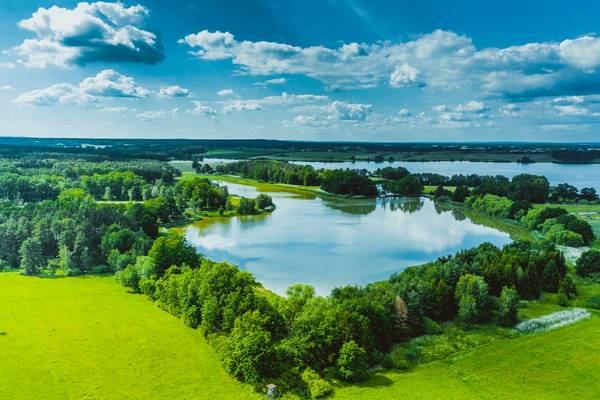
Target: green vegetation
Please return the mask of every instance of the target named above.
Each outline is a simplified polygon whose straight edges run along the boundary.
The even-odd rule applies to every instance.
[[[360,385],[341,385],[335,388],[334,399],[440,399],[495,399],[500,398],[523,399],[562,399],[574,397],[591,400],[597,398],[600,388],[596,366],[599,361],[600,342],[596,332],[600,329],[600,319],[595,317],[570,326],[540,334],[486,342],[480,339],[480,347],[468,352],[464,352],[402,372],[394,371],[379,372]]]
[[[218,356],[199,332],[188,328],[144,298],[130,294],[110,276],[88,276],[50,279],[32,278],[13,273],[1,273],[0,281],[0,399],[41,399],[52,400],[75,399],[141,399],[243,399],[264,398],[254,394],[251,388],[238,383],[221,368]]]
[[[510,180],[503,177],[459,176],[443,179],[434,174],[411,174],[403,168],[382,168],[372,174],[350,170],[321,170],[275,161],[243,161],[218,167],[219,173],[233,173],[267,182],[258,184],[308,195],[316,193],[375,196],[377,181],[386,192],[401,195],[420,195],[426,185],[434,185],[433,196],[464,202],[466,208],[500,219],[520,220],[523,225],[544,235],[545,241],[516,241],[500,249],[488,243],[391,276],[388,280],[367,285],[336,288],[327,297],[317,297],[312,286],[293,285],[283,298],[267,291],[248,273],[230,264],[214,262],[200,255],[181,237],[171,233],[159,234],[160,225],[211,215],[255,214],[274,210],[271,197],[263,193],[253,199],[231,196],[226,188],[200,175],[185,174],[156,162],[83,162],[81,170],[64,160],[51,159],[41,162],[0,162],[0,177],[7,184],[0,207],[0,269],[20,268],[24,274],[48,277],[29,279],[36,288],[31,292],[14,294],[18,287],[0,291],[0,299],[11,304],[26,297],[25,303],[0,308],[2,341],[8,341],[12,369],[0,377],[22,383],[15,375],[46,376],[51,369],[49,396],[92,397],[107,395],[137,397],[167,394],[184,397],[206,396],[238,398],[250,394],[249,387],[233,382],[224,372],[261,392],[268,383],[276,383],[283,394],[300,397],[351,396],[363,390],[381,395],[397,381],[437,366],[442,369],[436,379],[449,384],[448,393],[458,395],[496,373],[477,364],[482,376],[443,374],[444,365],[452,363],[451,372],[470,359],[453,357],[464,351],[481,352],[484,361],[488,342],[507,347],[534,339],[518,336],[507,329],[524,316],[578,303],[595,309],[600,302],[597,278],[600,257],[596,251],[585,252],[574,267],[579,275],[570,274],[566,259],[553,243],[574,246],[593,243],[595,236],[591,225],[560,207],[531,207],[531,202],[543,203],[552,198],[589,201],[594,193],[565,186],[551,189],[544,177],[522,174]],[[172,350],[168,363],[152,357],[150,363],[130,364],[128,371],[112,371],[89,388],[76,381],[66,386],[46,363],[30,366],[46,350],[48,363],[68,364],[66,372],[95,368],[117,351],[116,362],[140,356],[129,346],[134,333],[136,349],[145,349],[148,342],[155,353]],[[167,330],[173,322],[164,312],[156,328],[137,297],[113,286],[105,287],[106,277],[51,279],[47,276],[72,275],[106,271],[115,272],[116,281],[143,295],[190,327],[183,334]],[[92,328],[92,319],[100,324],[108,320],[107,313],[121,313],[106,327],[97,325],[95,332],[121,333],[123,326],[137,325],[111,352],[105,343],[75,341],[81,353],[57,351]],[[218,388],[212,383],[189,396],[187,390],[195,387],[196,382],[172,389],[175,372],[206,383],[207,376],[198,377],[196,364],[204,365],[226,385]],[[166,365],[168,384],[156,379],[145,389],[124,388],[124,382],[135,373],[144,373],[144,380],[157,376]],[[217,350],[224,371],[214,367],[213,351],[193,344],[203,336]],[[45,321],[42,327],[59,326],[45,336],[32,337],[31,321]],[[215,178],[212,168],[194,160],[194,169]],[[185,354],[172,349],[174,338],[190,345]],[[24,370],[15,354],[31,349]],[[45,298],[52,283],[64,292]],[[41,390],[43,379],[27,388],[32,394]],[[0,386],[9,396],[16,391],[12,383]],[[372,372],[378,368],[404,369],[409,372]],[[480,397],[500,393],[489,388],[477,393]],[[82,286],[88,283],[93,287],[82,301]],[[231,181],[246,181],[238,177],[222,177]],[[5,280],[26,278],[11,274]],[[178,363],[194,371],[180,371]],[[109,390],[105,382],[116,381]],[[219,390],[236,388],[224,394]]]

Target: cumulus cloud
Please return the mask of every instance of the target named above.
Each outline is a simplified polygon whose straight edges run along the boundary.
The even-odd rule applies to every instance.
[[[225,96],[229,96],[234,95],[234,90],[232,89],[222,89],[217,92],[217,95],[222,97]]]
[[[36,38],[24,40],[19,46],[13,47],[13,51],[27,67],[43,68],[51,66],[69,67],[75,65],[83,65],[94,62],[133,62],[153,64],[161,61],[164,57],[162,45],[158,34],[144,29],[143,23],[149,14],[148,9],[140,5],[128,7],[119,2],[114,3],[104,2],[80,2],[72,9],[55,6],[48,8],[40,8],[29,18],[19,22],[20,27],[35,34]]]
[[[13,91],[15,90],[14,87],[13,87],[9,85],[2,85],[4,86],[0,86],[0,91]]]
[[[489,119],[488,111],[491,109],[481,102],[475,101],[470,101],[463,104],[459,104],[455,106],[439,105],[432,109],[439,114],[436,121],[439,123],[448,123],[452,125],[455,123],[460,126],[466,126],[473,122]]]
[[[189,90],[180,86],[176,85],[172,85],[168,86],[164,86],[160,88],[159,92],[159,96],[165,98],[167,98],[188,97],[190,94]]]
[[[16,67],[16,65],[12,62],[0,62],[0,68],[11,69]]]
[[[419,84],[419,71],[415,68],[407,64],[397,65],[396,67],[390,76],[390,85],[394,87],[398,87],[413,86]]]
[[[301,74],[320,80],[332,89],[365,88],[387,84],[393,87],[417,86],[441,89],[452,89],[466,87],[483,89],[488,96],[524,100],[541,96],[574,95],[600,93],[600,38],[590,35],[558,42],[529,43],[511,47],[477,49],[470,38],[449,31],[437,30],[413,40],[403,42],[349,43],[336,48],[320,46],[303,47],[277,42],[237,40],[230,32],[210,32],[205,30],[185,37],[178,43],[190,46],[192,55],[205,60],[229,60],[238,67],[240,73],[255,75],[286,74]]]
[[[350,103],[336,100],[331,103],[325,107],[325,110],[331,113],[335,117],[340,120],[345,121],[364,121],[369,113],[371,112],[372,106],[371,104]]]
[[[262,109],[262,106],[258,102],[250,101],[243,101],[237,100],[223,107],[223,113],[229,113],[241,111],[257,111]]]
[[[205,105],[202,103],[198,101],[193,101],[194,108],[188,111],[190,113],[196,115],[206,116],[213,117],[217,115],[217,111],[210,107]]]
[[[149,91],[146,89],[137,85],[132,77],[125,76],[111,69],[102,71],[95,76],[91,77],[85,79],[77,85],[73,85],[68,83],[59,83],[43,89],[38,89],[23,93],[15,99],[15,102],[23,104],[40,105],[48,106],[58,104],[81,104],[98,102],[102,98],[110,97],[125,98],[141,98],[149,95]]]

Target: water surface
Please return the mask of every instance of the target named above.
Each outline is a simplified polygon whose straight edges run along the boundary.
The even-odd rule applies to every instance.
[[[593,187],[600,191],[600,164],[569,164],[547,163],[534,163],[526,164],[511,162],[481,162],[459,161],[435,161],[413,162],[404,161],[382,162],[362,161],[324,162],[293,161],[292,163],[312,166],[316,169],[347,169],[365,169],[369,171],[388,166],[403,166],[413,173],[436,173],[447,176],[459,174],[502,175],[511,178],[515,175],[525,173],[546,176],[552,186],[561,183],[568,183],[580,189],[584,187]],[[205,158],[206,162],[230,162],[238,160],[216,159]]]
[[[303,283],[313,285],[319,294],[327,294],[332,288],[350,284],[362,285],[383,279],[412,265],[417,265],[486,241],[501,245],[510,242],[508,234],[474,223],[469,219],[452,212],[436,209],[434,202],[426,198],[329,199],[310,196],[300,196],[282,192],[271,193],[278,208],[271,215],[249,216],[205,220],[186,228],[186,237],[202,253],[213,259],[232,262],[249,271],[266,287],[282,295],[290,284]],[[257,193],[254,187],[227,183],[230,193],[254,197]]]

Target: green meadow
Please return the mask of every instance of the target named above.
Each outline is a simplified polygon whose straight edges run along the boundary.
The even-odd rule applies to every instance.
[[[0,399],[202,399],[250,399],[263,397],[254,394],[251,388],[237,382],[222,369],[217,354],[198,331],[186,327],[181,321],[159,308],[144,296],[129,293],[110,276],[94,276],[59,278],[45,278],[27,277],[14,273],[0,273]]]
[[[600,319],[596,316],[588,320],[581,321],[573,325],[548,332],[491,342],[471,351],[419,366],[407,372],[384,372],[376,374],[365,383],[337,387],[333,399],[514,399],[532,400],[537,399],[600,399],[600,336]]]
[[[0,399],[245,399],[264,398],[225,374],[215,352],[198,331],[188,328],[179,320],[161,310],[144,296],[132,294],[115,282],[113,276],[94,276],[59,278],[26,277],[15,273],[1,273],[0,279]],[[378,372],[361,384],[335,386],[334,399],[596,399],[600,397],[600,318],[594,317],[574,325],[544,333],[496,340],[439,361],[419,365],[409,370]],[[561,309],[557,305],[531,303],[522,316],[529,317]]]

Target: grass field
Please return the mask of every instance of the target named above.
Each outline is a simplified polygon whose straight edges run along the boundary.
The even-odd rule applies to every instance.
[[[73,277],[58,279],[26,277],[13,273],[0,273],[0,333],[0,378],[0,399],[189,399],[243,399],[264,398],[254,394],[250,388],[238,383],[224,372],[214,351],[198,331],[188,328],[179,320],[159,308],[144,296],[131,294],[110,276]]]
[[[544,333],[493,342],[466,353],[420,366],[409,372],[385,372],[377,374],[364,384],[338,387],[333,398],[338,399],[524,399],[600,399],[600,336],[600,318],[594,317],[567,327]]]
[[[0,273],[0,399],[261,399],[249,387],[238,383],[224,372],[214,351],[199,333],[157,307],[144,296],[129,293],[109,276],[72,277],[60,279],[26,277],[15,273]],[[600,319],[596,314],[591,319],[550,332],[493,341],[466,352],[455,354],[443,360],[419,365],[408,371],[388,371],[375,373],[368,381],[353,385],[337,384],[333,399],[596,399],[600,394]],[[549,299],[532,303],[519,315],[529,318],[562,309]],[[585,292],[598,293],[600,285],[595,284]]]

